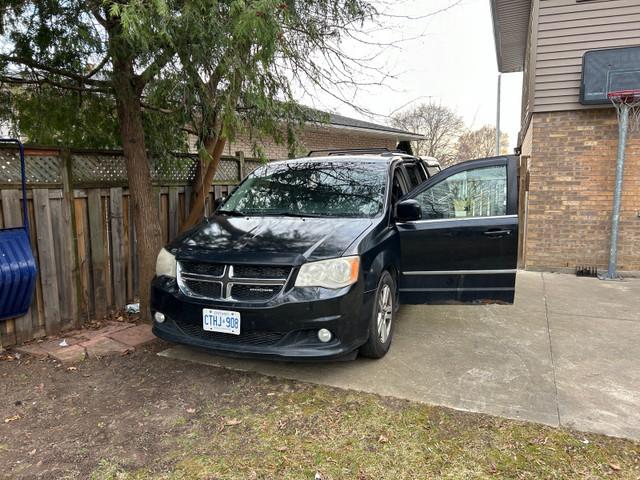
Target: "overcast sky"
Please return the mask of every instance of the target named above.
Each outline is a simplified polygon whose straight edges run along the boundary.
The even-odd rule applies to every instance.
[[[380,71],[386,69],[397,77],[384,79],[385,86],[359,88],[351,101],[381,116],[367,118],[361,113],[325,95],[320,95],[313,106],[348,116],[386,123],[385,117],[405,105],[426,102],[430,99],[452,108],[463,117],[468,127],[476,130],[486,124],[495,125],[498,74],[489,0],[412,0],[398,1],[386,0],[385,4],[377,3],[378,9],[388,15],[384,21],[390,26],[384,31],[371,32],[370,36],[383,43],[403,40],[396,47],[383,50],[376,48],[370,65],[380,65]],[[502,74],[501,117],[501,130],[509,134],[510,150],[516,146],[520,117],[522,73]],[[362,45],[354,46],[347,41],[342,48],[362,50]],[[439,12],[431,16],[424,16],[433,12]],[[402,18],[408,16],[415,19]]]

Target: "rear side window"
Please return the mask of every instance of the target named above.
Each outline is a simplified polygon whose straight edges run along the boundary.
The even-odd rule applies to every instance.
[[[411,184],[410,187],[411,189],[414,188],[425,180],[424,174],[421,170],[417,164],[409,164],[404,165],[408,175]]]
[[[415,198],[422,206],[422,219],[446,219],[497,216],[506,215],[507,205],[507,166],[491,166],[461,172],[451,176],[423,191]]]

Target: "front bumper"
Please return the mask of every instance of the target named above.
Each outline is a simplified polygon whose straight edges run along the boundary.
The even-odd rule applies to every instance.
[[[345,289],[333,290],[318,288],[290,288],[268,302],[217,301],[191,297],[180,291],[175,280],[165,277],[155,277],[151,286],[151,311],[154,318],[153,333],[160,338],[225,355],[268,359],[301,361],[310,360],[348,360],[356,357],[358,348],[366,342],[373,304],[374,292],[364,292],[362,280]],[[232,310],[240,313],[241,319],[240,335],[211,332],[203,330],[203,308]],[[324,328],[332,332],[332,339],[324,344],[317,338],[317,331]],[[155,312],[163,313],[166,319],[162,324],[155,321]]]

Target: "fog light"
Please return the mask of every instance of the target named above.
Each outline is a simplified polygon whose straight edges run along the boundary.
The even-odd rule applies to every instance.
[[[163,323],[166,319],[165,315],[159,312],[156,312],[154,316],[156,322],[159,323]]]
[[[317,335],[319,340],[324,343],[328,342],[332,339],[332,335],[330,331],[324,328],[319,330]]]

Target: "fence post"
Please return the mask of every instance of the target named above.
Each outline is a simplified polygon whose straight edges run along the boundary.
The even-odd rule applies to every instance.
[[[245,156],[243,151],[236,151],[236,153],[235,154],[238,160],[239,166],[239,176],[238,181],[242,181],[243,178],[244,180],[245,174]]]
[[[71,153],[69,149],[60,149],[61,175],[63,187],[62,211],[63,223],[63,236],[64,240],[63,248],[65,259],[70,262],[72,268],[68,282],[69,291],[65,292],[64,300],[69,303],[67,311],[72,326],[77,325],[80,320],[79,314],[82,310],[81,281],[80,276],[76,220],[75,211]]]

